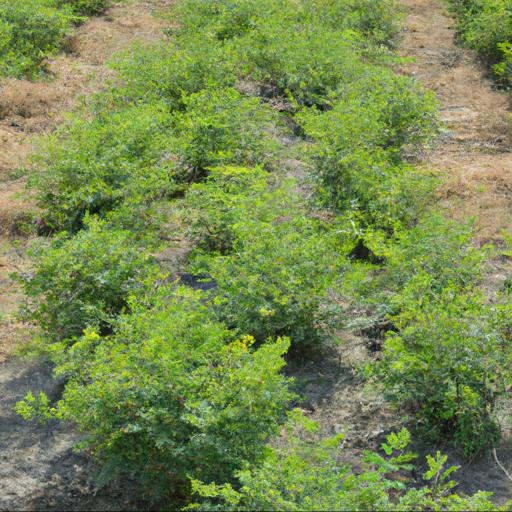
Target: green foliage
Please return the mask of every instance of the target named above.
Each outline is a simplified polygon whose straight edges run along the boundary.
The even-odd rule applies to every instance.
[[[170,115],[163,103],[108,110],[90,120],[77,117],[54,135],[45,139],[36,160],[40,172],[36,183],[40,205],[47,210],[43,219],[49,228],[75,231],[81,228],[83,216],[87,213],[105,215],[128,200],[132,202],[138,198],[140,203],[148,205],[153,201],[171,196],[181,189],[180,183],[194,181],[206,175],[208,167],[223,164],[251,164],[270,160],[278,146],[269,132],[274,115],[256,99],[243,97],[233,89],[206,91],[188,96],[183,100],[188,110]]]
[[[211,313],[198,294],[183,288],[174,291],[162,289],[151,295],[131,304],[132,314],[119,317],[113,336],[102,339],[94,332],[89,332],[73,346],[66,363],[57,371],[73,375],[66,386],[63,399],[57,406],[56,415],[75,422],[89,434],[85,444],[103,460],[103,478],[107,479],[119,473],[127,472],[135,475],[143,485],[142,489],[156,499],[171,495],[186,496],[189,478],[211,481],[231,481],[232,472],[263,458],[262,447],[270,435],[275,433],[284,410],[291,397],[286,385],[287,379],[280,374],[289,343],[285,338],[270,342],[258,349],[251,348],[254,339],[246,335],[236,340],[224,325],[211,319]],[[30,410],[30,400],[22,408]]]
[[[434,212],[429,212],[417,225],[409,229],[399,231],[390,239],[384,239],[380,233],[367,232],[365,242],[374,253],[386,261],[386,272],[380,275],[376,279],[389,297],[395,311],[400,311],[402,299],[420,300],[422,296],[433,296],[440,292],[447,286],[453,285],[462,290],[476,286],[481,278],[482,267],[489,253],[489,247],[477,248],[472,245],[473,232],[471,225],[462,225]],[[427,284],[423,279],[427,274],[429,287],[421,288],[417,283]]]
[[[230,55],[222,45],[201,37],[189,37],[179,45],[175,43],[160,43],[149,45],[138,44],[116,56],[111,64],[112,68],[117,72],[118,80],[107,96],[107,100],[100,98],[100,105],[113,99],[116,103],[137,102],[151,103],[164,102],[170,110],[184,109],[183,100],[190,94],[197,93],[205,89],[225,88],[233,86],[236,81],[235,65]]]
[[[29,390],[23,401],[17,403],[14,410],[27,421],[36,421],[40,424],[44,424],[51,420],[55,417],[56,409],[50,406],[50,399],[41,391],[36,397]]]
[[[434,438],[451,437],[468,455],[495,441],[499,435],[493,414],[497,402],[509,386],[512,376],[508,370],[512,352],[509,347],[509,311],[506,307],[486,305],[476,286],[480,278],[482,266],[488,253],[487,249],[477,249],[471,246],[471,229],[433,214],[412,229],[395,234],[394,240],[384,242],[379,237],[367,238],[368,245],[374,252],[387,260],[385,272],[378,275],[364,292],[377,311],[383,311],[394,329],[385,336],[383,357],[374,364],[374,370],[389,399],[411,411],[424,431]]]
[[[49,55],[53,54],[61,48],[64,36],[69,30],[73,23],[80,20],[69,8],[58,9],[56,0],[0,0],[0,76],[7,76],[35,78],[41,74],[44,70],[43,60]]]
[[[425,211],[436,181],[405,163],[437,134],[436,101],[413,80],[396,76],[389,67],[398,14],[393,0],[181,0],[173,10],[179,17],[172,42],[136,46],[115,58],[116,79],[43,144],[38,159],[37,195],[44,212],[38,227],[51,235],[65,228],[36,256],[34,272],[22,279],[29,299],[28,316],[39,324],[60,374],[67,378],[63,400],[53,408],[45,395],[30,395],[17,409],[24,417],[42,420],[55,417],[76,422],[88,435],[82,446],[99,456],[105,480],[125,471],[138,478],[145,493],[171,507],[190,500],[191,478],[205,508],[306,510],[327,509],[494,509],[486,493],[467,499],[454,496],[443,456],[428,457],[430,487],[402,481],[412,459],[404,450],[410,437],[406,431],[390,436],[381,453],[366,453],[362,474],[339,465],[335,454],[339,439],[314,444],[290,436],[272,450],[264,445],[279,429],[292,396],[280,371],[290,344],[296,349],[313,348],[340,328],[340,303],[356,309],[370,323],[382,320],[389,330],[380,359],[370,368],[394,404],[408,407],[419,423],[435,435],[451,435],[470,454],[497,436],[493,408],[510,385],[510,308],[486,304],[477,288],[485,252],[471,249],[471,231]],[[183,260],[166,287],[151,254],[161,250]],[[179,285],[178,270],[210,282],[204,294]],[[297,164],[298,152],[285,150],[300,140],[309,158]],[[288,177],[289,172],[300,175],[308,163],[314,183]],[[284,120],[294,128],[294,136],[282,129],[277,111],[288,111]],[[9,41],[0,35],[0,51]]]
[[[320,25],[325,25],[343,30],[351,30],[362,35],[365,40],[377,45],[392,45],[400,32],[400,23],[399,7],[394,0],[317,0],[313,2],[305,2],[311,13]]]
[[[91,119],[76,117],[54,135],[45,138],[36,160],[39,171],[36,183],[40,205],[46,210],[44,220],[49,228],[75,231],[80,228],[86,212],[103,215],[122,204],[128,198],[139,197],[147,204],[151,201],[173,193],[172,172],[175,165],[170,156],[170,134],[171,121],[163,105],[155,104],[150,106],[130,107],[119,110],[107,111]]]
[[[151,274],[156,274],[151,257],[143,251],[131,232],[113,229],[107,222],[87,217],[84,230],[70,239],[65,232],[51,241],[50,245],[33,254],[35,271],[20,276],[26,294],[29,300],[25,314],[31,320],[37,321],[50,343],[79,336],[85,328],[93,326],[106,328],[115,316],[127,306],[128,296],[144,286],[143,281]]]
[[[272,195],[269,189],[270,176],[260,168],[230,167],[210,168],[209,178],[204,182],[193,184],[187,193],[182,209],[183,225],[187,226],[187,236],[201,249],[208,252],[225,254],[233,251],[233,242],[235,238],[234,226],[238,223],[245,222],[249,210],[253,222],[268,221],[276,216],[276,210],[280,211],[282,203],[276,195]],[[273,205],[268,199],[274,199]]]
[[[193,480],[193,489],[199,500],[185,510],[256,510],[303,511],[356,510],[507,510],[493,505],[490,493],[480,492],[471,497],[461,497],[451,491],[456,483],[448,479],[457,467],[444,468],[447,458],[438,452],[435,457],[427,456],[428,470],[423,477],[427,484],[407,487],[403,474],[414,467],[409,463],[417,457],[404,451],[409,443],[409,434],[404,428],[400,433],[390,435],[382,446],[387,458],[377,453],[367,452],[363,460],[363,469],[355,473],[350,466],[338,464],[341,437],[324,440],[320,443],[309,441],[304,433],[296,435],[290,427],[276,448],[268,450],[264,461],[260,466],[237,473],[240,486],[208,484]],[[306,424],[307,431],[314,427]]]
[[[345,250],[332,226],[328,223],[309,215],[293,181],[287,182],[272,190],[262,188],[262,176],[241,173],[238,169],[216,172],[211,181],[200,188],[209,209],[199,215],[200,229],[206,228],[207,243],[226,254],[199,255],[193,266],[196,272],[211,276],[215,284],[215,303],[222,318],[242,332],[250,332],[259,340],[263,341],[268,337],[288,335],[296,346],[316,343],[324,337],[330,312],[326,306],[328,291],[341,267],[341,256],[338,251]],[[245,196],[236,195],[237,188],[254,175],[254,180]],[[212,227],[204,222],[206,218],[211,219]],[[230,196],[234,188],[235,196]]]
[[[505,394],[512,382],[510,371],[512,352],[510,348],[510,324],[512,317],[510,308],[485,305],[481,298],[454,286],[448,285],[432,299],[427,296],[407,304],[402,313],[393,319],[398,332],[389,334],[385,340],[383,360],[378,364],[379,381],[384,385],[387,396],[394,402],[409,405],[416,416],[420,425],[434,437],[453,437],[455,441],[468,455],[493,444],[500,435],[493,413],[498,399]],[[425,273],[422,277],[423,283],[416,279],[417,288],[429,288],[429,276]]]
[[[382,232],[369,230],[364,235],[365,245],[383,262],[378,265],[354,264],[341,283],[342,295],[353,300],[358,297],[358,307],[367,313],[357,321],[364,331],[380,338],[384,350],[379,358],[369,365],[378,385],[383,387],[386,397],[412,415],[423,432],[432,438],[450,438],[469,455],[487,446],[499,437],[494,411],[509,385],[512,377],[510,370],[509,309],[504,306],[486,304],[478,287],[484,263],[489,255],[489,249],[473,247],[471,226],[460,225],[437,214],[431,213],[413,228],[398,231],[391,237],[385,237]],[[383,325],[390,332],[377,334]]]
[[[510,52],[510,45],[512,41],[512,12],[509,0],[451,0],[451,4],[460,18],[459,29],[463,42],[479,53],[492,64],[495,64],[494,69],[498,75],[510,83],[512,75]]]
[[[222,89],[220,90],[207,90],[188,96],[184,101],[186,112],[176,112],[173,118],[173,130],[176,138],[172,145],[179,165],[180,180],[193,181],[205,176],[208,168],[223,165],[250,165],[269,163],[279,145],[273,140],[271,132],[276,116],[272,110],[261,104],[258,99],[244,97],[234,89]]]
[[[303,111],[296,117],[306,134],[313,140],[307,149],[314,164],[314,179],[327,204],[344,211],[358,211],[365,219],[367,224],[388,225],[398,221],[409,223],[418,216],[418,212],[426,202],[434,184],[433,179],[400,163],[402,153],[415,151],[436,133],[435,113],[436,103],[432,95],[404,78],[395,76],[386,69],[367,77],[363,76],[346,85],[344,95],[333,104],[333,108],[325,112],[309,109]]]
[[[200,31],[216,39],[224,41],[243,35],[250,31],[256,31],[273,19],[295,20],[299,23],[320,24],[343,31],[347,29],[357,32],[380,44],[389,44],[398,33],[399,29],[397,22],[397,8],[394,0],[316,0],[312,2],[304,0],[262,0],[255,2],[248,0],[216,0],[205,2],[198,0],[185,0],[178,3],[173,12],[181,20],[181,31]]]
[[[316,105],[325,106],[329,104],[343,83],[349,83],[365,72],[367,67],[357,56],[357,36],[351,32],[341,33],[337,30],[296,22],[287,23],[276,17],[256,31],[250,32],[242,38],[235,40],[247,72],[254,80],[264,82],[275,88],[280,95],[288,94],[300,105]]]
[[[177,4],[176,12],[182,23],[180,33],[182,37],[200,32],[213,41],[226,41],[230,56],[236,55],[244,72],[254,80],[264,82],[278,90],[280,94],[291,94],[296,103],[308,105],[327,105],[342,83],[347,83],[368,71],[369,67],[360,60],[358,51],[367,51],[367,47],[389,42],[397,32],[395,7],[392,1],[382,0],[362,3],[351,0],[319,0],[314,2],[287,0],[267,0],[256,2],[249,0],[216,0],[209,2],[201,2],[197,0],[185,0]]]
[[[88,16],[101,14],[107,10],[107,8],[111,6],[112,2],[111,0],[57,0],[57,4],[60,6],[64,5],[68,6],[75,12],[80,15],[86,15]]]

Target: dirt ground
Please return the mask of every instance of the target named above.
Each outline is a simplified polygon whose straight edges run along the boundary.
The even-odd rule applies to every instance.
[[[88,457],[73,452],[73,447],[80,437],[68,425],[56,423],[43,426],[29,425],[13,411],[14,404],[30,390],[39,389],[45,391],[51,399],[58,399],[62,389],[61,383],[53,381],[51,367],[47,364],[39,362],[30,363],[14,359],[1,365],[0,378],[0,480],[0,510],[10,511],[17,510],[39,510],[70,511],[81,510],[110,511],[139,510],[144,508],[129,481],[117,482],[101,489],[92,484],[90,477],[94,470]]]
[[[494,84],[473,52],[463,49],[455,44],[456,29],[455,22],[442,1],[422,0],[401,0],[406,10],[405,27],[401,49],[402,56],[411,57],[415,60],[404,66],[402,72],[417,78],[425,86],[435,91],[440,103],[441,117],[448,131],[439,146],[430,154],[426,164],[446,173],[447,181],[442,191],[443,203],[457,219],[464,220],[474,216],[477,220],[478,239],[482,242],[500,240],[500,229],[511,227],[512,215],[512,126],[510,112],[510,95],[496,90]]]

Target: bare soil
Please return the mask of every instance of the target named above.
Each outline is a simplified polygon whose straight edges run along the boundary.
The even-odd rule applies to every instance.
[[[403,37],[400,49],[402,55],[414,60],[402,67],[402,72],[416,78],[426,87],[435,91],[440,103],[441,118],[444,122],[448,131],[440,143],[428,157],[424,164],[444,172],[447,179],[442,191],[443,203],[459,221],[475,216],[479,242],[496,241],[501,239],[500,230],[512,227],[512,129],[510,111],[510,95],[496,90],[495,85],[483,65],[479,63],[475,54],[456,45],[456,23],[442,0],[401,0],[406,12]]]
[[[35,424],[29,425],[12,410],[18,400],[31,390],[42,390],[53,400],[58,399],[62,391],[62,384],[53,379],[51,365],[41,362],[26,363],[27,361],[12,359],[0,366],[0,473],[0,510],[8,511],[19,510],[90,511],[94,510],[105,511],[141,510],[147,508],[135,493],[133,484],[126,480],[101,488],[92,483],[91,476],[95,470],[89,457],[74,452],[73,447],[79,439],[78,434],[68,425],[57,423],[42,426]]]

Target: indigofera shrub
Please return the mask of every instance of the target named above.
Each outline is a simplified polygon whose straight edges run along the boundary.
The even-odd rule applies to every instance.
[[[512,375],[510,371],[512,356],[510,329],[512,314],[511,308],[486,305],[478,294],[462,290],[458,287],[448,285],[433,297],[425,296],[404,305],[401,313],[392,319],[398,332],[389,334],[385,341],[382,361],[377,364],[378,381],[383,385],[387,397],[397,404],[409,407],[423,431],[436,438],[449,436],[468,455],[495,444],[500,434],[494,413],[500,398],[504,396],[512,383]],[[426,272],[414,281],[419,290],[429,287],[430,276]]]
[[[512,71],[510,49],[512,41],[512,13],[509,0],[449,0],[459,17],[459,30],[462,40],[466,45],[475,50],[494,67],[494,71],[504,80],[510,83],[512,79]]]
[[[61,48],[64,37],[74,23],[79,20],[69,8],[58,9],[56,0],[0,0],[0,75],[7,76],[35,78],[43,71],[42,61],[49,55],[53,54]]]
[[[224,165],[244,165],[248,166],[267,163],[274,158],[279,145],[273,132],[277,118],[275,113],[256,98],[244,97],[234,89],[207,90],[187,96],[184,100],[185,112],[176,112],[173,117],[173,132],[175,136],[172,144],[179,166],[177,179],[184,179],[188,181],[195,181],[206,176],[208,168]]]
[[[70,124],[58,130],[56,134],[44,139],[35,160],[39,171],[34,184],[38,189],[39,204],[45,209],[44,221],[49,229],[63,229],[75,231],[81,228],[85,213],[104,215],[122,204],[127,197],[139,196],[146,202],[163,197],[173,192],[172,171],[175,167],[170,148],[170,136],[171,120],[163,105],[155,104],[151,106],[133,106],[120,110],[108,111],[92,119],[73,118]]]
[[[186,112],[177,111],[171,114],[163,103],[138,106],[133,105],[104,112],[91,119],[76,118],[54,135],[46,138],[35,160],[39,171],[34,184],[38,189],[39,204],[45,209],[44,222],[49,230],[64,229],[75,231],[81,228],[82,220],[87,212],[104,216],[127,201],[136,198],[146,204],[181,192],[185,184],[204,178],[210,166],[233,164],[248,165],[271,161],[279,147],[275,135],[271,133],[275,114],[256,99],[243,97],[233,89],[205,91],[185,97]]]
[[[316,0],[312,2],[305,0],[305,6],[309,9],[317,24],[325,25],[342,30],[349,29],[362,35],[367,44],[372,44],[392,46],[400,32],[400,10],[396,0]]]
[[[231,212],[229,208],[219,214],[212,209],[210,214],[221,221],[214,229],[222,229],[220,241],[229,240],[229,250],[224,254],[199,254],[192,266],[196,272],[211,276],[215,284],[215,302],[218,313],[227,323],[243,332],[250,332],[260,341],[277,336],[289,336],[294,346],[306,346],[320,342],[327,332],[332,311],[326,305],[329,288],[342,266],[342,256],[347,250],[345,241],[328,222],[309,215],[301,198],[296,191],[296,183],[291,181],[273,189],[241,200]],[[213,183],[216,204],[223,194]]]
[[[73,11],[81,15],[97,15],[102,13],[106,11],[108,7],[112,6],[112,0],[56,0],[59,6],[65,5],[71,7]]]
[[[506,306],[486,304],[478,287],[490,248],[474,248],[472,241],[473,233],[470,225],[461,225],[434,212],[429,212],[415,227],[397,230],[391,237],[370,229],[363,236],[369,250],[381,260],[379,264],[354,263],[341,281],[337,291],[357,302],[359,310],[367,313],[356,321],[380,353],[379,357],[368,365],[369,373],[390,401],[414,418],[418,427],[433,438],[448,438],[469,455],[492,444],[499,436],[495,412],[512,379],[508,362],[512,356],[509,337],[510,313]]]
[[[367,71],[368,67],[358,56],[357,47],[357,36],[352,32],[341,33],[333,29],[295,22],[284,23],[277,16],[256,31],[250,32],[235,41],[247,74],[254,80],[268,84],[278,90],[273,94],[290,95],[295,103],[308,106],[315,105],[327,107],[335,98],[343,83],[349,83]]]
[[[365,36],[369,41],[380,44],[389,44],[398,33],[398,10],[394,0],[298,0],[261,0],[257,2],[250,0],[212,0],[206,3],[199,0],[182,0],[176,6],[172,11],[181,21],[180,32],[199,31],[223,41],[239,37],[250,31],[256,31],[267,25],[271,19],[278,18],[282,21],[293,20],[299,23],[335,28],[341,31],[348,29]]]
[[[85,328],[91,327],[100,328],[109,326],[114,317],[126,307],[129,296],[144,286],[144,280],[153,274],[157,275],[157,268],[151,256],[144,251],[132,232],[114,229],[107,222],[87,217],[84,229],[70,239],[66,232],[54,238],[47,247],[33,254],[35,270],[19,276],[28,299],[25,314],[29,320],[36,321],[51,343],[80,336]]]
[[[229,253],[232,249],[235,236],[234,228],[235,224],[246,221],[247,212],[251,211],[253,222],[275,217],[276,205],[271,203],[269,199],[278,197],[273,196],[269,187],[270,175],[260,168],[228,167],[210,168],[207,181],[191,185],[186,195],[182,210],[183,223],[186,227],[187,235],[200,249],[213,253]]]
[[[187,96],[208,89],[233,87],[237,79],[236,61],[223,45],[198,36],[188,38],[179,44],[175,42],[162,42],[151,44],[137,44],[115,56],[110,65],[117,72],[117,79],[113,88],[108,92],[107,101],[122,105],[128,103],[145,103],[164,102],[170,111],[184,109],[184,100]],[[106,98],[100,96],[99,103],[101,107]]]
[[[412,510],[425,511],[434,510],[507,510],[491,503],[492,493],[479,492],[472,496],[460,496],[451,490],[458,484],[451,480],[452,473],[457,470],[457,466],[445,467],[448,458],[437,452],[435,456],[427,455],[427,469],[422,478],[414,481],[406,476],[416,467],[413,463],[417,456],[406,451],[411,437],[406,430],[390,434],[381,446],[383,453],[366,451],[362,459],[362,465],[356,473],[348,464],[339,463],[343,435],[319,441],[314,436],[317,425],[293,411],[286,431],[274,448],[267,449],[263,464],[236,473],[240,483],[236,486],[213,484],[193,481],[193,489],[197,497],[195,502],[185,510],[234,511],[272,510],[283,511],[378,510]]]
[[[102,478],[107,479],[121,473],[136,475],[145,493],[156,499],[188,495],[189,477],[206,481],[232,481],[233,472],[262,459],[264,443],[276,432],[292,395],[287,388],[287,379],[280,374],[289,342],[285,338],[269,342],[257,349],[252,348],[254,340],[251,336],[235,337],[223,324],[212,320],[210,311],[197,293],[185,288],[179,288],[173,291],[163,289],[131,305],[132,314],[119,317],[113,336],[100,340],[96,332],[89,332],[74,345],[67,362],[58,371],[72,375],[56,408],[59,417],[76,422],[88,435],[82,445],[94,451],[103,463]],[[28,417],[38,413],[37,407],[29,400],[17,407]]]
[[[394,77],[385,69],[366,78],[354,78],[353,82],[345,87],[345,94],[333,103],[333,108],[322,113],[315,109],[304,109],[297,117],[299,123],[311,140],[307,150],[314,165],[313,179],[317,182],[319,195],[331,206],[343,211],[354,210],[361,212],[368,224],[391,224],[397,221],[409,222],[415,218],[432,191],[434,182],[432,178],[401,163],[404,151],[413,152],[436,134],[435,112],[435,102],[432,96],[406,79]]]

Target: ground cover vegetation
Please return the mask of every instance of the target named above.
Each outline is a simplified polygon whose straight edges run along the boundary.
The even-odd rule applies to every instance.
[[[315,510],[324,509],[439,510],[496,509],[487,493],[458,497],[443,455],[428,458],[425,479],[411,477],[413,456],[406,452],[410,434],[405,430],[390,436],[380,452],[367,452],[361,473],[338,463],[341,438],[320,441],[312,423],[291,407],[297,400],[281,371],[286,359],[320,350],[323,345],[337,342],[336,333],[355,325],[389,325],[377,351],[360,370],[396,407],[409,414],[415,433],[448,438],[467,454],[474,454],[495,442],[500,434],[494,411],[511,387],[510,309],[506,302],[489,305],[478,286],[490,248],[473,248],[471,225],[458,225],[433,211],[436,178],[413,167],[409,158],[437,136],[436,99],[416,82],[393,73],[393,45],[400,17],[393,1],[316,0],[180,0],[173,8],[169,42],[137,46],[113,58],[117,79],[110,88],[89,99],[55,134],[42,140],[34,161],[38,174],[32,181],[43,213],[36,226],[47,235],[34,249],[34,270],[19,276],[28,297],[23,315],[39,326],[39,349],[49,353],[66,384],[61,401],[52,405],[43,394],[29,394],[17,409],[28,420],[73,420],[86,435],[82,446],[98,457],[104,481],[128,471],[149,498],[170,508]],[[158,257],[173,243],[184,246],[179,264]]]
[[[462,41],[481,55],[492,67],[494,72],[506,85],[510,86],[512,79],[512,6],[508,0],[450,0],[454,10],[459,17],[459,30]]]
[[[0,5],[0,76],[12,76],[18,78],[36,78],[44,75],[45,68],[44,61],[63,48],[65,43],[65,36],[69,34],[74,25],[81,23],[86,15],[98,14],[104,12],[110,4],[110,0],[1,0]]]

